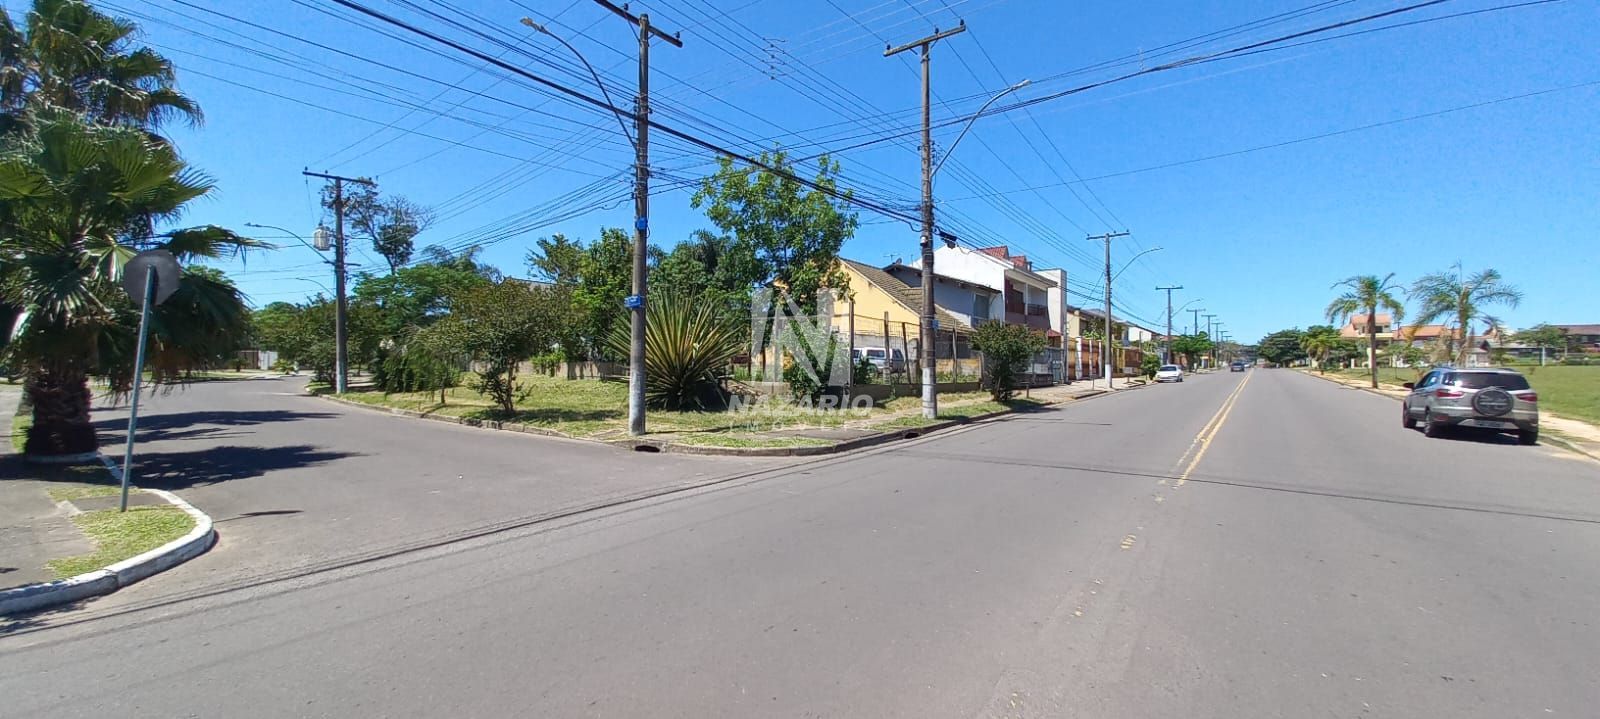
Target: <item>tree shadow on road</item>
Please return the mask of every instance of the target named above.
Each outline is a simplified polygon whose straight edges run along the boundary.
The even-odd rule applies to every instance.
[[[189,452],[161,452],[136,454],[134,462],[134,481],[138,486],[168,490],[180,490],[196,486],[205,486],[228,481],[258,477],[273,471],[314,466],[357,455],[359,453],[327,450],[310,445],[293,445],[277,447],[248,447],[224,446]]]
[[[234,436],[240,433],[224,432],[224,428],[253,426],[268,423],[335,418],[340,415],[327,412],[308,412],[281,410],[254,410],[226,411],[219,410],[158,414],[140,417],[137,430],[137,441],[141,442]],[[127,422],[125,418],[96,421],[94,426],[102,435],[102,441],[124,441]]]

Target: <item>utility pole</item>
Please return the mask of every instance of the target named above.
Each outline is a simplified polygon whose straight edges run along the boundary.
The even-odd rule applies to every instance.
[[[629,362],[629,433],[637,437],[645,433],[645,350],[647,278],[646,265],[649,228],[649,190],[648,139],[649,114],[648,93],[650,40],[653,35],[676,47],[682,47],[681,39],[651,26],[648,14],[632,15],[625,6],[620,7],[606,0],[595,0],[599,5],[639,27],[639,74],[635,124],[635,239],[632,249],[632,293],[625,302],[631,314],[631,336]]]
[[[346,255],[344,228],[344,210],[343,183],[348,182],[370,186],[376,185],[369,179],[345,177],[328,174],[303,171],[302,175],[330,180],[334,182],[335,239],[334,243],[336,283],[336,315],[335,319],[336,349],[335,390],[342,395],[348,388],[347,330]]]
[[[932,185],[934,166],[932,162],[930,56],[932,44],[939,40],[965,31],[963,22],[956,28],[941,32],[936,29],[932,35],[895,47],[886,48],[883,56],[888,57],[912,49],[920,49],[921,65],[922,129],[921,161],[922,185],[921,219],[922,299],[919,343],[922,379],[922,408],[924,417],[930,419],[937,418],[936,359],[934,343],[935,332],[933,325],[935,316],[934,289],[934,250],[933,246],[934,220]]]
[[[1112,315],[1112,289],[1111,240],[1115,238],[1130,235],[1126,231],[1087,236],[1088,241],[1104,241],[1105,269],[1105,307],[1103,345],[1104,351],[1102,356],[1104,377],[1106,378],[1108,391],[1114,389],[1112,382],[1113,363],[1111,357],[1113,320]]]
[[[1215,314],[1206,314],[1207,323],[1206,336],[1208,340],[1212,342],[1213,346],[1211,353],[1213,366],[1214,366],[1215,346],[1215,341],[1212,326],[1212,319],[1218,315]]]
[[[1172,291],[1184,288],[1181,286],[1171,286],[1169,287],[1160,287],[1154,288],[1158,291],[1166,291],[1167,295],[1167,313],[1165,349],[1163,355],[1163,364],[1171,364],[1172,332]]]
[[[1193,319],[1191,327],[1191,334],[1198,334],[1199,332],[1198,323],[1199,313],[1206,311],[1205,308],[1189,309],[1193,314]]]

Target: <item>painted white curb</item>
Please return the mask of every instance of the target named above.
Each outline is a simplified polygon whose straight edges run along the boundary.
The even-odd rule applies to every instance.
[[[0,615],[23,613],[109,593],[182,563],[205,552],[214,544],[216,537],[211,517],[174,495],[163,490],[145,489],[144,491],[161,497],[190,515],[195,521],[195,527],[184,536],[159,547],[101,569],[64,579],[0,591]]]

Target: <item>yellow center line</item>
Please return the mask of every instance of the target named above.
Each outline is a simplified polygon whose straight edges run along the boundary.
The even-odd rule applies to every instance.
[[[1190,451],[1194,451],[1194,456],[1187,466],[1179,476],[1175,486],[1182,486],[1203,458],[1210,444],[1222,427],[1252,375],[1248,375],[1227,398],[1212,419],[1202,430],[1191,445]],[[1186,451],[1185,456],[1190,453]]]

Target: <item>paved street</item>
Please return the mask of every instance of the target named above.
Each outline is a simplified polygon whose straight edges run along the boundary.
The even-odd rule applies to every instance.
[[[250,382],[262,395],[237,411],[208,405],[247,388],[214,384],[166,399],[151,449],[184,496],[222,520],[223,546],[205,557],[47,626],[19,626],[0,639],[0,689],[5,715],[67,717],[273,716],[1030,717],[1591,716],[1599,701],[1600,465],[1554,449],[1466,437],[1437,441],[1400,429],[1395,401],[1281,369],[1205,375],[840,457],[784,464],[636,455],[598,447],[427,424],[369,413],[284,395],[286,381]],[[746,472],[741,480],[429,546],[418,541],[537,512],[518,497],[570,489],[570,501]],[[303,556],[348,528],[375,559],[308,574]],[[195,451],[180,436],[200,429],[218,448]]]

